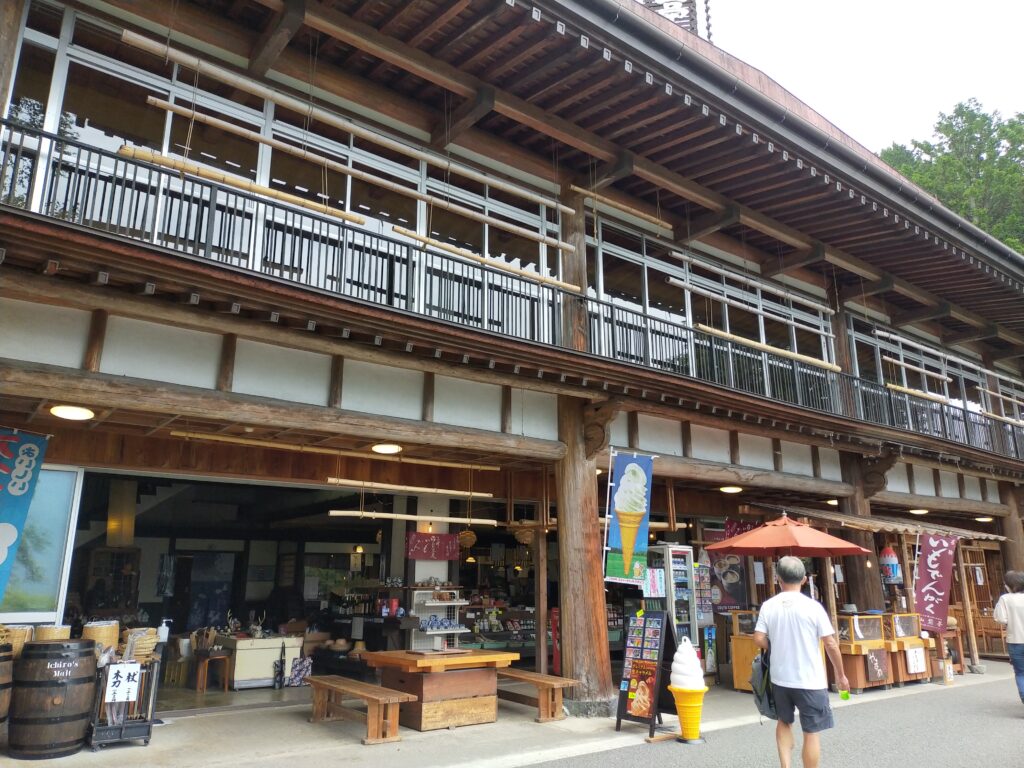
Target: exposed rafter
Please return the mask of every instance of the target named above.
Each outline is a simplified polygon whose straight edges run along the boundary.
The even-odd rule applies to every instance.
[[[782,258],[762,265],[761,274],[766,277],[773,277],[826,260],[825,247],[822,243],[815,243],[809,248],[801,249],[789,254]]]
[[[677,226],[674,232],[674,237],[676,241],[683,245],[699,240],[710,234],[739,223],[740,215],[738,207],[730,206],[721,211],[710,213],[697,218],[691,222]]]
[[[862,301],[869,297],[892,291],[894,287],[894,278],[890,275],[886,275],[882,279],[868,282],[861,281],[857,283],[847,286],[840,290],[839,295],[839,300],[840,304],[845,304],[849,302]]]
[[[248,69],[249,73],[256,77],[263,77],[274,64],[304,23],[306,8],[305,0],[284,0],[283,10],[270,23],[253,46]]]
[[[444,116],[438,120],[431,133],[430,145],[436,148],[443,148],[455,141],[457,137],[477,123],[493,110],[495,97],[493,87],[483,87],[471,98],[462,103],[449,117]]]
[[[992,324],[979,329],[966,331],[960,333],[948,334],[943,337],[944,344],[951,345],[955,345],[986,340],[998,337],[999,333],[996,325]]]
[[[615,159],[596,168],[593,173],[579,175],[576,180],[576,184],[589,190],[597,191],[633,174],[635,157],[632,152],[624,151]]]
[[[921,309],[897,313],[891,318],[893,326],[901,327],[943,318],[950,317],[952,313],[952,309],[949,303],[945,302],[941,302],[933,306],[925,307]]]

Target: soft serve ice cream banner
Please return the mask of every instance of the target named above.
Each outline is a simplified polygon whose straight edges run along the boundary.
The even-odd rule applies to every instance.
[[[611,478],[609,482],[609,500],[606,533],[605,579],[609,581],[642,585],[646,574],[647,550],[653,463],[653,457],[633,454],[614,454]]]

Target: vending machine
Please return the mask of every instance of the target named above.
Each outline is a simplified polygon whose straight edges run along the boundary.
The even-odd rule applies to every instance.
[[[646,602],[652,609],[665,610],[671,619],[677,642],[684,636],[688,637],[696,649],[701,647],[697,621],[697,596],[692,547],[683,545],[663,544],[648,547],[648,569],[660,570],[664,573],[665,597],[653,599],[647,597]]]

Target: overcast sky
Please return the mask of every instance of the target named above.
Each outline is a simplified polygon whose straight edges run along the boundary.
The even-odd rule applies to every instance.
[[[1024,36],[1024,3],[1016,0],[864,0],[711,0],[712,43],[759,69],[874,153],[894,142],[928,139],[940,112],[950,112],[957,103],[974,96],[987,111],[999,110],[1005,117],[1024,111]],[[704,0],[698,0],[701,36],[705,36]]]

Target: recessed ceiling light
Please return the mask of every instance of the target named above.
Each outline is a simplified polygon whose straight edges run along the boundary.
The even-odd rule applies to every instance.
[[[94,418],[95,414],[92,410],[82,407],[66,405],[56,405],[50,408],[50,413],[58,418],[75,421],[84,421]]]
[[[836,499],[830,499],[826,501],[826,505],[827,504],[831,506],[838,506],[840,502]]]
[[[469,563],[477,563],[476,559],[473,555],[469,555],[464,562]]]
[[[918,515],[925,515],[929,513],[929,510],[925,509],[908,509],[909,514]]]
[[[743,488],[739,486],[724,486],[719,488],[720,492],[728,494],[736,494],[742,492]]]
[[[993,522],[993,517],[989,516],[981,516],[973,518],[978,522],[985,523]]]
[[[363,553],[365,548],[361,545],[357,545],[355,548],[355,553]]]
[[[399,453],[404,449],[400,445],[392,443],[381,443],[375,444],[371,447],[372,451],[379,454],[390,455]]]

